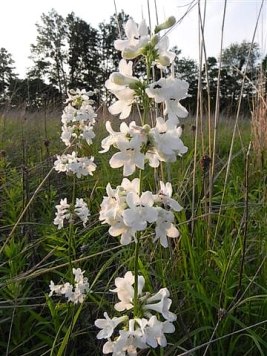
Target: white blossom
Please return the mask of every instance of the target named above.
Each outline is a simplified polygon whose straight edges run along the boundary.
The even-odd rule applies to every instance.
[[[74,206],[70,206],[72,205],[67,203],[67,198],[65,198],[60,200],[60,204],[56,205],[57,213],[56,211],[56,216],[54,220],[54,225],[58,225],[58,229],[59,229],[63,228],[64,222],[64,220],[67,220],[73,222],[75,216],[78,216],[82,221],[84,226],[85,226],[89,216],[90,216],[90,212],[87,205],[83,200],[83,199],[76,198],[76,201]]]
[[[94,157],[88,158],[90,157],[78,157],[76,152],[74,151],[70,154],[57,155],[57,159],[54,163],[54,167],[56,171],[61,172],[65,172],[68,174],[75,174],[79,179],[82,176],[92,175],[96,168],[96,164],[92,161],[94,161]]]
[[[64,295],[68,302],[71,302],[75,304],[79,303],[83,303],[84,300],[87,292],[89,291],[89,285],[88,280],[85,276],[84,278],[83,275],[85,271],[81,271],[81,269],[80,268],[76,269],[74,267],[72,271],[74,275],[74,282],[75,282],[74,286],[68,282],[59,285],[55,285],[53,281],[50,281],[50,286],[49,284],[50,291],[49,296],[52,296],[54,292],[57,295]]]
[[[97,335],[97,337],[98,339],[109,338],[111,337],[114,331],[114,330],[119,324],[128,319],[128,317],[126,316],[118,317],[114,317],[111,319],[105,311],[104,314],[105,319],[97,319],[95,322],[95,324],[98,328],[102,329]]]
[[[126,23],[124,27],[125,27],[125,32],[127,39],[123,40],[116,40],[114,43],[115,48],[118,50],[122,52],[122,57],[124,57],[125,52],[130,50],[132,52],[136,52],[137,56],[138,54],[140,49],[142,49],[149,41],[148,28],[146,24],[145,20],[142,20],[139,25],[136,24],[133,19],[129,19]],[[136,57],[131,57],[134,58]]]
[[[173,223],[174,221],[174,216],[172,212],[166,210],[159,207],[158,210],[158,217],[156,223],[155,231],[155,235],[153,239],[154,242],[158,240],[159,238],[161,244],[164,248],[168,247],[168,242],[167,237],[173,238],[177,238],[179,236],[179,232],[178,230]]]

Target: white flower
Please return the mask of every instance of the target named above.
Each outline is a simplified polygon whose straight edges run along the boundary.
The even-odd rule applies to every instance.
[[[106,187],[106,190],[107,196],[104,197],[102,202],[100,206],[101,206],[100,214],[99,216],[99,220],[109,224],[110,224],[110,221],[114,221],[120,217],[122,212],[126,206],[125,197],[123,194],[123,190],[119,185],[116,189],[112,189],[112,188],[109,182]]]
[[[165,161],[174,162],[177,155],[181,155],[187,152],[188,148],[184,145],[180,137],[182,133],[182,129],[180,127],[176,127],[170,124],[159,116],[156,120],[157,122],[155,127],[150,130],[150,135],[152,143],[154,149],[157,153],[160,160]]]
[[[156,46],[156,48],[158,52],[158,56],[155,62],[158,68],[163,69],[167,66],[168,66],[172,63],[176,56],[174,52],[168,51],[169,45],[169,40],[167,36],[165,34],[159,41]]]
[[[90,157],[78,157],[76,152],[74,151],[70,154],[57,155],[57,159],[54,163],[54,167],[56,171],[61,172],[71,173],[76,175],[79,179],[82,176],[87,176],[88,174],[92,175],[96,168],[96,166],[94,162],[94,157],[88,158]]]
[[[123,178],[121,185],[121,186],[125,191],[126,193],[131,192],[138,194],[139,194],[140,190],[140,180],[139,178],[135,178],[131,181],[127,178]]]
[[[102,329],[97,335],[97,339],[109,338],[111,337],[113,333],[115,328],[121,323],[124,321],[125,321],[129,318],[126,316],[118,317],[114,317],[111,319],[105,311],[104,314],[105,319],[98,319],[95,321],[95,325],[99,328]]]
[[[122,57],[124,57],[124,52],[128,50],[130,50],[133,52],[137,52],[137,56],[138,54],[138,50],[144,47],[148,42],[149,41],[148,28],[146,24],[145,20],[142,20],[140,24],[137,26],[137,24],[132,20],[134,19],[130,19],[126,22],[125,27],[125,31],[127,39],[123,40],[116,40],[114,43],[115,48],[120,51],[122,51]],[[136,57],[131,57],[134,58]]]
[[[60,204],[56,205],[57,213],[56,211],[56,216],[54,220],[54,225],[58,225],[58,229],[59,229],[63,228],[63,224],[65,219],[71,221],[73,220],[74,216],[74,214],[79,217],[82,221],[84,226],[88,220],[88,216],[90,216],[90,213],[86,203],[82,199],[76,198],[76,202],[74,208],[69,204],[67,202],[67,198],[65,198],[60,200]]]
[[[70,146],[71,144],[71,139],[73,136],[73,132],[74,128],[70,126],[63,125],[62,128],[61,140],[63,141],[66,146]]]
[[[90,216],[90,212],[87,205],[82,198],[76,198],[76,202],[75,204],[74,211],[78,217],[82,220],[84,226],[85,226],[87,221],[88,221],[88,217]]]
[[[69,104],[64,108],[63,113],[61,117],[61,120],[64,125],[68,125],[67,124],[72,122],[76,114],[77,110],[70,104]]]
[[[167,346],[167,342],[166,338],[164,334],[167,333],[172,333],[176,330],[174,326],[171,322],[167,321],[161,322],[163,321],[159,321],[155,315],[152,315],[148,322],[148,325],[145,330],[146,340],[147,345],[151,346],[152,348],[156,348],[159,344],[162,348]]]
[[[67,202],[67,198],[65,198],[60,200],[60,204],[55,206],[57,210],[55,219],[54,220],[54,224],[57,225],[58,225],[58,229],[64,228],[63,227],[64,221],[65,219],[69,220],[71,216],[71,214],[69,210],[70,206]]]
[[[170,99],[180,100],[185,98],[189,95],[187,93],[189,86],[189,85],[186,81],[169,76],[169,77],[160,79],[156,82],[151,83],[146,90],[147,95],[152,98],[154,98],[156,103],[160,103]]]
[[[50,291],[49,296],[52,296],[54,292],[58,295],[64,295],[66,299],[67,297],[68,302],[72,302],[75,304],[79,303],[83,303],[84,300],[87,292],[89,291],[89,286],[88,279],[84,277],[83,276],[83,275],[85,271],[81,271],[80,267],[77,269],[73,268],[73,273],[75,277],[74,279],[75,283],[74,290],[73,289],[73,285],[72,285],[68,282],[65,283],[60,285],[55,285],[53,281],[51,281],[49,287],[50,287]]]
[[[61,293],[61,292],[63,285],[55,285],[53,281],[51,279],[50,284],[49,286],[50,290],[49,296],[52,296],[54,292],[56,295],[60,295]]]
[[[80,89],[73,90],[75,89],[72,89],[68,91],[68,98],[65,103],[69,103],[70,102],[72,106],[80,106],[82,102],[85,102],[91,104],[92,102],[92,100],[88,98],[90,98],[90,96],[94,95],[94,92],[90,91],[88,92],[84,89],[80,90]]]
[[[156,103],[160,103],[165,102],[166,108],[165,106],[164,115],[168,115],[169,122],[176,126],[179,122],[179,118],[185,118],[188,114],[187,110],[178,102],[187,97],[189,85],[186,81],[169,76],[168,78],[162,78],[156,82],[150,84],[146,90],[147,95],[151,98],[155,98],[154,99]]]
[[[79,137],[80,139],[84,139],[87,143],[89,145],[91,145],[93,141],[92,141],[95,136],[95,134],[93,130],[93,127],[88,125],[82,125],[81,127],[80,125],[81,132]]]
[[[168,242],[167,237],[173,238],[177,238],[179,236],[179,232],[173,223],[174,221],[174,216],[172,212],[161,208],[158,208],[158,217],[156,222],[155,235],[155,236],[153,240],[154,242],[158,240],[159,239],[160,240],[160,244],[164,247],[168,247]]]
[[[118,298],[120,302],[115,304],[114,308],[118,311],[128,310],[133,308],[133,304],[132,303],[134,295],[134,289],[133,285],[135,281],[134,276],[131,271],[127,271],[124,277],[118,277],[115,279],[115,283],[116,287],[112,292],[117,293]],[[145,282],[144,277],[142,276],[138,276],[138,295],[141,295]]]
[[[145,281],[143,276],[138,276],[138,287],[137,293],[140,313],[143,308],[143,316],[139,317],[132,317],[132,312],[126,312],[133,309],[134,289],[135,277],[129,270],[122,279],[119,277],[115,279],[116,288],[111,292],[116,292],[120,301],[115,306],[116,311],[127,311],[120,317],[110,318],[107,313],[104,313],[105,319],[97,319],[95,325],[102,330],[97,335],[97,339],[108,339],[103,348],[103,354],[111,353],[116,356],[137,355],[138,349],[145,349],[148,347],[156,348],[158,345],[164,348],[167,344],[165,333],[174,333],[175,327],[171,322],[176,320],[176,315],[170,312],[171,299],[169,298],[169,292],[167,288],[163,288],[150,297],[148,293],[144,294],[143,291]],[[158,320],[156,316],[151,314],[152,310],[162,315],[165,321]],[[121,325],[121,330],[115,330],[120,323]]]
[[[116,96],[118,100],[114,103],[108,108],[109,112],[113,115],[117,115],[120,114],[120,119],[124,119],[128,117],[131,111],[132,105],[135,101],[135,91],[128,86],[133,83],[138,82],[138,79],[132,76],[132,67],[133,63],[131,61],[127,64],[126,60],[122,59],[119,64],[119,73],[112,73],[109,78],[105,83],[106,88],[112,92]]]
[[[172,187],[171,183],[167,182],[165,186],[164,182],[160,181],[160,190],[157,195],[154,195],[154,199],[156,203],[160,203],[164,205],[164,207],[168,207],[175,211],[179,212],[180,211],[183,209],[177,201],[171,198],[172,196]]]
[[[125,224],[133,228],[137,231],[141,231],[147,228],[147,223],[151,223],[157,221],[157,210],[153,206],[154,202],[152,193],[148,191],[143,193],[140,196],[133,192],[130,192],[127,194],[126,201],[129,207],[129,208],[124,210],[122,214]]]
[[[144,310],[152,310],[157,312],[161,314],[166,320],[171,321],[171,322],[176,320],[177,316],[173,313],[169,311],[170,305],[171,307],[172,300],[169,298],[170,294],[167,288],[162,288],[155,294],[150,297],[146,300],[146,304],[143,306]],[[158,303],[153,303],[153,302],[157,302]]]
[[[113,115],[121,115],[118,117],[122,120],[128,118],[131,112],[132,106],[132,105],[135,101],[135,91],[129,88],[125,88],[124,90],[119,91],[115,94],[118,100],[108,108],[109,112]]]
[[[112,236],[117,237],[115,236],[120,236],[120,242],[122,245],[126,245],[130,244],[133,240],[136,242],[136,230],[126,225],[123,220],[122,217],[119,217],[115,220],[110,220],[109,223],[111,225],[109,229],[109,234]]]
[[[109,162],[112,168],[118,168],[123,167],[123,175],[128,176],[134,173],[136,168],[144,169],[144,165],[145,155],[140,152],[141,147],[141,143],[139,137],[135,135],[130,141],[126,141],[122,140],[117,142],[117,145],[121,152],[116,152],[111,158]]]

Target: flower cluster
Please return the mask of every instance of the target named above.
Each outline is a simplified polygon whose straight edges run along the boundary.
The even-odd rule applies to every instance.
[[[116,132],[113,130],[109,121],[106,122],[106,128],[110,135],[103,139],[101,144],[103,149],[100,153],[107,152],[110,148],[112,146],[120,150],[112,156],[109,162],[112,168],[118,168],[123,167],[123,175],[128,176],[134,173],[136,168],[143,169],[146,162],[152,167],[155,168],[159,166],[160,162],[174,162],[177,156],[180,156],[187,152],[188,148],[185,146],[180,138],[182,131],[181,127],[177,127],[167,120],[167,121],[160,117],[156,119],[157,122],[155,127],[151,128],[149,125],[139,126],[133,120],[128,126],[124,121],[120,126],[120,131]]]
[[[55,285],[53,281],[51,279],[50,283],[49,288],[50,286],[50,291],[49,296],[51,296],[55,293],[57,295],[63,295],[66,297],[68,302],[72,302],[75,304],[79,303],[83,303],[84,300],[87,292],[89,291],[89,286],[88,279],[82,275],[86,272],[80,270],[82,269],[78,268],[77,269],[73,268],[72,270],[74,277],[74,286],[68,282],[63,284]]]
[[[120,356],[128,354],[133,355],[137,355],[137,349],[145,349],[149,347],[156,348],[158,345],[164,348],[167,344],[165,334],[174,332],[175,330],[173,323],[176,319],[176,315],[169,310],[172,302],[169,296],[169,292],[167,288],[162,288],[156,294],[144,293],[143,290],[145,282],[144,276],[138,276],[138,316],[132,316],[134,293],[134,286],[135,278],[131,271],[128,271],[123,278],[119,277],[115,279],[116,288],[112,292],[117,293],[119,301],[115,306],[115,310],[121,312],[125,312],[123,316],[110,318],[106,312],[104,315],[105,319],[97,319],[94,324],[101,329],[97,336],[98,339],[107,339],[108,341],[103,345],[103,354],[111,353],[115,356]],[[162,322],[158,317],[152,313],[155,312],[163,318]],[[120,325],[120,330],[115,329]]]
[[[65,172],[68,174],[73,174],[77,176],[77,178],[81,178],[81,176],[93,175],[93,173],[96,169],[96,165],[94,162],[94,157],[78,157],[76,152],[74,151],[70,154],[57,155],[57,158],[54,163],[54,167],[56,171],[61,172]]]
[[[61,118],[62,124],[62,130],[61,139],[68,148],[76,144],[77,149],[81,148],[84,141],[90,146],[95,135],[93,128],[95,122],[96,114],[92,106],[93,102],[90,97],[95,93],[77,89],[76,91],[72,90],[68,93],[68,99],[65,101],[67,105],[64,110]],[[73,174],[80,178],[81,176],[92,175],[96,168],[94,161],[94,157],[80,157],[76,151],[74,151],[70,154],[57,155],[54,165],[55,170],[59,172],[65,172],[68,174]]]
[[[78,140],[83,139],[90,145],[95,135],[93,131],[93,127],[95,123],[96,114],[92,106],[93,101],[88,98],[94,94],[93,92],[87,92],[84,90],[80,91],[80,90],[75,91],[71,90],[68,94],[67,105],[64,110],[62,116],[62,130],[61,139],[65,144],[66,146],[70,146],[72,144],[71,140],[74,139]]]
[[[89,215],[90,217],[90,212],[87,205],[82,198],[76,198],[75,206],[71,206],[73,205],[67,203],[67,198],[65,198],[60,200],[60,204],[56,205],[57,213],[56,211],[56,216],[54,220],[54,225],[58,225],[58,229],[59,229],[63,228],[64,222],[64,220],[69,220],[67,221],[73,222],[76,215],[82,221],[84,226],[85,226],[88,220]]]
[[[155,241],[160,240],[162,247],[168,247],[168,242],[167,237],[174,238],[180,235],[174,224],[174,215],[172,211],[179,211],[183,209],[172,197],[172,187],[170,183],[166,183],[160,182],[160,190],[157,194],[153,194],[149,191],[144,192],[140,192],[140,181],[137,177],[131,181],[124,177],[120,186],[113,190],[109,183],[106,188],[107,195],[102,200],[99,220],[110,225],[109,232],[110,236],[120,236],[120,240],[121,244],[126,245],[130,243],[134,240],[136,241],[136,233],[139,231],[144,231],[149,224],[155,223],[155,231],[153,239]]]
[[[181,140],[182,129],[179,125],[179,118],[185,118],[188,114],[187,110],[180,104],[180,100],[185,99],[188,95],[188,83],[171,75],[149,83],[147,78],[138,78],[133,76],[133,63],[130,59],[145,55],[148,67],[155,65],[166,69],[173,61],[176,55],[168,50],[169,42],[167,35],[160,37],[159,32],[174,25],[175,19],[171,17],[161,25],[157,26],[152,36],[148,36],[148,29],[144,19],[139,26],[130,18],[125,25],[125,31],[127,39],[115,40],[114,47],[121,52],[122,58],[119,64],[118,72],[112,73],[104,85],[117,99],[109,108],[111,115],[118,115],[121,120],[129,117],[133,104],[139,104],[142,109],[151,104],[153,99],[155,104],[161,104],[163,108],[162,114],[155,118],[156,126],[151,128],[147,123],[139,127],[133,120],[129,125],[122,123],[120,127],[120,132],[115,132],[112,128],[110,122],[106,122],[106,128],[110,135],[102,141],[102,152],[107,152],[112,145],[120,151],[112,156],[109,163],[112,168],[118,168],[123,167],[123,175],[128,176],[134,173],[136,168],[144,169],[146,161],[153,168],[159,167],[160,162],[174,162],[177,157],[187,152],[187,148]]]

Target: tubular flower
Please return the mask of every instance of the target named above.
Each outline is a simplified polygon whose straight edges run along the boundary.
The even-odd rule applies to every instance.
[[[146,90],[146,92],[149,97],[154,99],[156,103],[160,103],[165,102],[165,106],[164,115],[168,115],[169,122],[176,126],[179,124],[179,118],[185,118],[188,114],[187,110],[180,104],[180,101],[188,96],[188,91],[189,85],[186,81],[169,76],[168,78],[162,78],[156,82],[151,83]]]
[[[93,101],[89,97],[94,94],[91,92],[88,93],[84,90],[81,91],[77,89],[76,91],[71,90],[68,94],[69,97],[66,102],[68,104],[63,111],[61,119],[63,125],[62,128],[61,140],[65,143],[66,146],[71,146],[73,140],[86,140],[88,145],[92,144],[92,140],[95,136],[93,131],[93,127],[95,123],[96,114],[92,106]]]
[[[170,209],[176,211],[182,210],[182,207],[171,197],[172,193],[172,187],[170,183],[165,184],[161,182],[161,189],[158,194],[153,194],[149,191],[139,193],[140,180],[136,178],[131,181],[125,177],[121,184],[113,190],[109,182],[106,188],[107,196],[104,196],[99,215],[99,220],[106,224],[110,225],[109,234],[114,237],[118,236],[122,237],[120,241],[122,245],[126,245],[136,240],[136,232],[145,230],[149,223],[152,228],[155,226],[155,234],[152,241],[160,240],[162,247],[168,247],[168,242],[167,237],[174,238],[178,237],[179,233],[174,224],[174,215]]]
[[[82,176],[92,175],[96,168],[96,166],[94,162],[94,157],[88,158],[90,157],[78,157],[76,152],[74,151],[70,154],[57,155],[57,159],[54,163],[54,167],[56,171],[61,172],[65,172],[68,174],[75,174],[79,179]]]
[[[118,100],[114,103],[108,108],[109,112],[113,115],[120,115],[120,119],[125,119],[130,115],[131,111],[132,105],[135,101],[135,91],[129,88],[129,85],[138,82],[138,79],[132,76],[132,68],[133,62],[127,63],[125,59],[122,59],[119,64],[119,72],[112,73],[109,78],[105,83],[106,88],[115,95]]]
[[[156,293],[151,295],[143,292],[145,281],[144,276],[138,276],[138,316],[132,316],[134,293],[135,276],[129,271],[121,278],[119,277],[115,279],[116,288],[112,292],[116,293],[120,302],[114,305],[116,310],[125,313],[120,317],[110,318],[106,312],[104,315],[105,319],[97,319],[94,325],[101,329],[97,336],[98,339],[108,339],[103,348],[103,354],[111,353],[116,356],[127,355],[137,355],[138,349],[145,349],[150,347],[155,348],[159,346],[163,347],[167,346],[167,340],[165,334],[172,333],[176,330],[172,322],[176,320],[176,315],[169,310],[172,302],[167,288],[162,288]],[[161,320],[156,316],[151,313],[156,312],[159,317],[164,318]],[[117,329],[120,324],[121,329]]]
[[[56,205],[57,213],[56,211],[56,216],[54,220],[54,225],[58,225],[58,229],[59,229],[63,228],[64,222],[64,220],[68,220],[72,222],[74,220],[75,216],[79,217],[83,224],[85,226],[89,216],[90,216],[90,213],[86,203],[82,199],[76,198],[76,202],[74,206],[71,206],[71,205],[67,203],[67,198],[65,198],[60,200],[60,204]]]
[[[53,281],[50,281],[50,286],[49,284],[50,291],[49,296],[51,296],[55,293],[57,295],[64,295],[68,300],[66,301],[71,302],[75,304],[79,303],[83,303],[84,300],[87,292],[89,291],[89,285],[88,280],[85,276],[84,278],[83,275],[85,271],[81,271],[80,267],[77,269],[73,268],[72,271],[74,275],[74,286],[69,283],[69,282],[59,285],[55,285]]]
[[[122,57],[125,58],[124,54],[128,51],[128,52],[135,53],[131,58],[132,59],[136,57],[140,54],[140,50],[149,42],[148,28],[146,24],[145,20],[142,20],[139,25],[136,24],[133,19],[129,19],[124,26],[127,39],[123,40],[116,40],[114,43],[115,50],[116,49],[122,52]]]
[[[121,151],[114,154],[111,158],[109,162],[112,168],[118,168],[123,167],[123,175],[128,176],[134,173],[137,167],[144,170],[145,155],[141,152],[142,146],[147,142],[147,136],[146,132],[144,128],[136,125],[133,120],[128,126],[124,121],[120,126],[120,132],[113,131],[109,121],[106,123],[106,127],[110,135],[102,140],[102,144],[103,150],[100,152],[106,152],[113,146]]]
[[[181,156],[182,154],[186,153],[188,149],[183,143],[180,137],[182,133],[182,128],[174,126],[167,120],[167,121],[160,117],[156,119],[157,122],[155,127],[150,130],[149,135],[150,140],[151,144],[146,154],[146,157],[149,161],[150,166],[154,167],[158,167],[160,161],[170,162],[174,162],[177,156]]]

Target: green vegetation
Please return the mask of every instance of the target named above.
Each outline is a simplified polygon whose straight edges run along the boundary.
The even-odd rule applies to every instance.
[[[113,298],[108,291],[114,288],[114,278],[126,268],[133,269],[134,247],[132,243],[122,249],[117,239],[108,235],[107,226],[99,224],[98,217],[99,208],[108,181],[115,185],[121,181],[119,172],[109,167],[107,154],[98,154],[101,139],[105,136],[104,125],[105,116],[98,120],[93,152],[99,168],[93,177],[80,179],[75,189],[86,199],[91,211],[90,223],[84,228],[74,226],[75,250],[70,252],[68,244],[69,229],[58,230],[53,224],[55,206],[62,195],[69,196],[72,191],[72,179],[53,171],[47,176],[53,165],[53,157],[64,150],[59,142],[60,130],[59,114],[47,114],[38,113],[25,117],[6,115],[1,117],[1,158],[0,162],[1,200],[1,232],[0,346],[1,354],[14,355],[101,355],[101,344],[96,339],[97,330],[93,321],[105,311],[111,311],[111,306],[107,301]],[[175,334],[168,335],[170,346],[164,351],[164,355],[190,354],[195,355],[208,355],[265,355],[267,351],[266,333],[267,305],[266,275],[267,271],[266,256],[267,217],[266,167],[257,166],[254,148],[249,149],[250,135],[250,121],[239,121],[226,185],[225,180],[234,124],[234,120],[220,119],[215,164],[215,175],[211,205],[208,194],[207,171],[211,168],[203,166],[203,157],[206,153],[206,122],[203,123],[203,136],[199,133],[198,141],[204,138],[203,151],[200,143],[196,155],[196,181],[192,183],[195,133],[193,120],[184,119],[183,141],[189,148],[189,152],[169,169],[164,168],[162,173],[166,176],[170,174],[175,197],[185,209],[177,215],[180,237],[172,241],[171,248],[166,250],[158,244],[151,244],[151,252],[141,248],[139,270],[151,281],[155,279],[158,287],[168,286],[173,300],[172,311],[178,315]],[[86,272],[92,291],[82,306],[72,305],[56,298],[48,298],[50,280],[59,281],[71,276],[65,275],[70,258],[74,266],[79,265]],[[144,183],[149,187],[154,178],[152,168],[145,171]],[[21,212],[27,206],[24,216],[20,217]],[[194,188],[195,202],[191,196]]]

